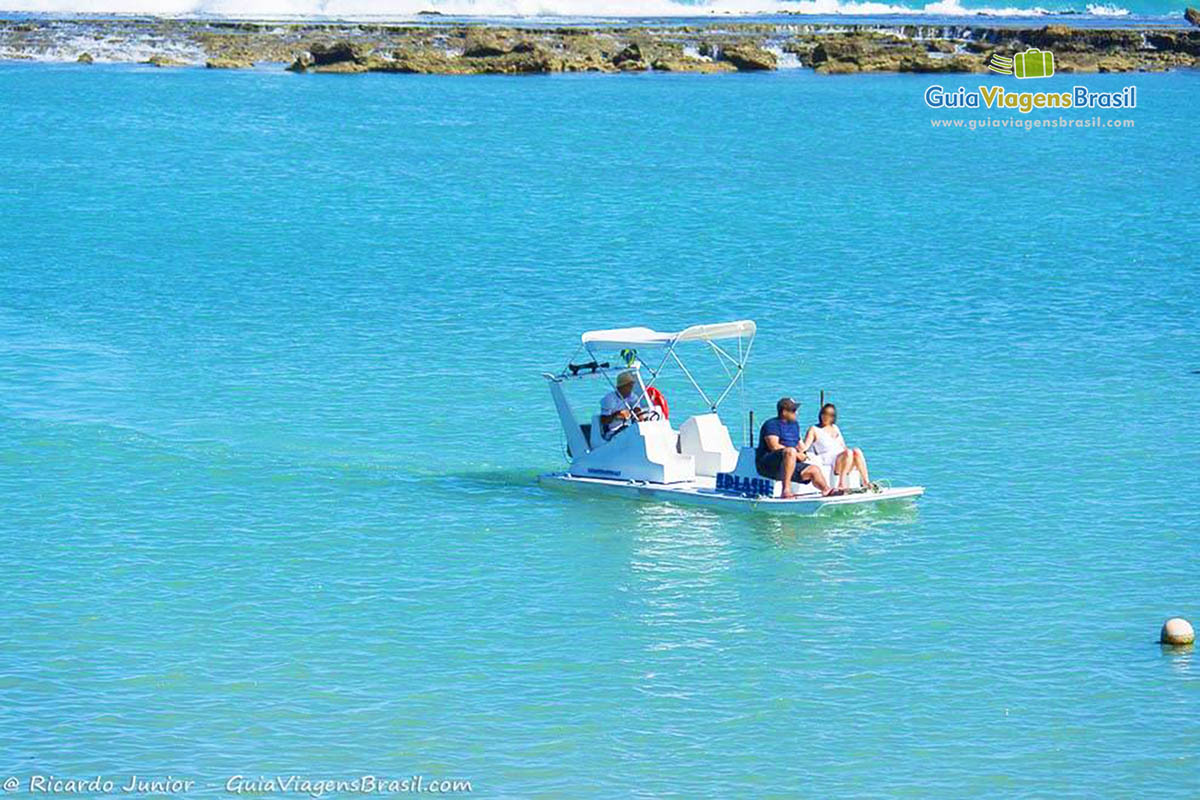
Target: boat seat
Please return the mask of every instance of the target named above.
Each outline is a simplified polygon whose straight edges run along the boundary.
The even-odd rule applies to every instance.
[[[721,470],[725,474],[717,480],[719,490],[725,478],[738,478],[743,486],[757,478],[764,478],[757,471],[755,447],[742,447],[737,455],[735,467],[730,471]],[[811,482],[807,484],[792,482],[792,492],[797,495],[811,495],[820,492]],[[847,476],[846,487],[851,490],[862,486],[860,476],[855,468]],[[768,495],[779,497],[783,483],[776,479],[767,477],[770,487]],[[832,466],[824,467],[826,478],[831,486],[836,486],[836,472]]]
[[[848,489],[853,489],[860,488],[862,484],[861,476],[856,466],[850,470],[851,471],[847,474],[845,486]],[[836,469],[833,465],[823,466],[824,474],[831,487],[836,487],[837,483]]]
[[[605,444],[607,440],[603,438],[604,426],[601,421],[601,414],[596,413],[592,418],[591,425],[581,425],[585,439],[593,450]],[[660,413],[660,419],[666,419],[662,414],[661,406],[653,406]]]
[[[779,497],[782,485],[779,481],[765,478],[758,474],[756,464],[756,449],[749,446],[744,446],[738,451],[734,469],[717,473],[715,484],[717,491],[728,492],[736,494],[763,495],[770,497]]]
[[[695,459],[696,471],[697,475],[714,476],[720,472],[728,472],[734,470],[738,462],[739,455],[731,440],[729,432],[716,413],[711,413],[691,417],[679,427],[679,453],[690,455]]]
[[[675,483],[694,480],[696,475],[693,456],[677,453],[675,447],[677,435],[666,420],[647,421],[633,424],[606,442],[598,437],[599,421],[598,416],[593,421],[592,438],[599,441],[589,453],[577,459],[571,464],[570,473],[576,476],[660,483]]]

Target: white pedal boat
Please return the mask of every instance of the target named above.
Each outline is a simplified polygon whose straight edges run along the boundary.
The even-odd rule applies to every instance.
[[[590,359],[580,364],[569,363],[559,374],[544,373],[563,429],[570,463],[565,471],[539,475],[539,483],[546,488],[596,495],[608,495],[720,509],[788,514],[811,514],[826,508],[910,500],[924,494],[923,486],[903,486],[864,491],[857,470],[848,474],[846,494],[823,496],[814,486],[792,482],[795,498],[782,499],[782,483],[757,474],[754,446],[735,447],[728,430],[716,410],[743,378],[756,331],[755,322],[746,320],[693,326],[670,334],[641,327],[593,331],[582,334],[582,347]],[[618,374],[629,371],[635,378],[631,404],[648,397],[649,419],[632,422],[617,432],[605,436],[599,413],[584,425],[577,422],[564,388],[577,381],[590,381],[595,402],[614,385]],[[698,393],[708,411],[685,419],[677,429],[652,390],[667,364],[674,364]],[[710,398],[681,359],[679,349],[685,343],[696,343],[712,352],[721,363],[728,382],[721,394]],[[837,485],[832,465],[826,475],[831,485]],[[649,367],[640,360],[639,354],[653,356]],[[751,438],[753,433],[753,413],[749,414]],[[737,340],[736,352],[728,340]]]

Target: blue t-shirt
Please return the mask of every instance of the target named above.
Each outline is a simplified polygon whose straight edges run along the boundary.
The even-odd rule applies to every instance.
[[[757,448],[757,455],[761,455],[767,452],[766,436],[777,436],[780,444],[785,447],[796,447],[800,442],[800,429],[798,421],[789,422],[777,417],[767,420],[761,427],[759,434],[759,440]]]

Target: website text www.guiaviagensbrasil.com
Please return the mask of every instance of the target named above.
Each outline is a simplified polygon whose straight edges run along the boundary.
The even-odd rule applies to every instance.
[[[1097,116],[1077,119],[1061,117],[1046,119],[1010,118],[930,119],[931,127],[938,128],[964,129],[972,131],[990,129],[1030,130],[1044,128],[1069,129],[1110,128],[1135,128],[1135,121],[1131,119],[1105,119]]]

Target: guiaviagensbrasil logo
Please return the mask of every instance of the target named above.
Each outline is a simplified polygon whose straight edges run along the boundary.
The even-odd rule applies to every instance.
[[[981,85],[973,89],[965,86],[949,91],[937,84],[926,88],[924,96],[926,106],[936,109],[976,109],[1013,110],[1022,114],[1061,109],[1129,109],[1137,107],[1137,86],[1129,85],[1118,91],[1094,91],[1083,85],[1072,86],[1069,91],[1013,91],[999,85],[985,86]],[[1010,56],[993,53],[984,62],[991,73],[1014,76],[1019,79],[1050,78],[1055,76],[1055,59],[1051,51],[1030,48]]]
[[[1052,52],[1031,48],[1012,57],[1008,57],[993,53],[988,60],[987,65],[990,71],[1001,74],[1012,75],[1020,79],[1043,78],[1052,77],[1054,73],[1054,58]]]

